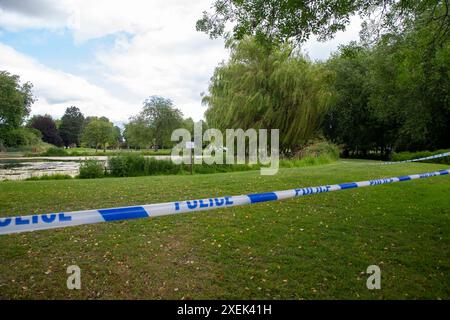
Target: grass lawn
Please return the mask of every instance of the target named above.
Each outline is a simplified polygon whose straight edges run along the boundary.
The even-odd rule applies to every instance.
[[[191,299],[195,298],[322,299],[348,298],[353,299],[408,299],[413,298],[450,299],[450,176],[442,176],[387,185],[341,191],[282,201],[157,218],[98,224],[12,235],[0,236],[0,298],[110,298]],[[345,160],[322,166],[282,169],[276,176],[260,176],[258,171],[189,176],[164,176],[79,180],[0,182],[0,215],[4,216],[88,209],[261,192],[426,172],[447,168],[447,165],[412,163],[397,165],[379,165],[375,162]],[[73,263],[81,268],[82,290],[67,290],[66,285],[66,268]],[[367,290],[365,269],[372,263],[381,267],[381,290]]]

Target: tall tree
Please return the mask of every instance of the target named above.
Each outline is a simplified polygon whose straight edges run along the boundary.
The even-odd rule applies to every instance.
[[[171,100],[158,96],[152,96],[145,100],[143,109],[141,115],[147,122],[152,131],[155,142],[155,146],[160,148],[169,147],[173,144],[170,139],[173,130],[183,127],[183,119],[181,111],[175,107]]]
[[[130,118],[129,123],[125,124],[124,137],[128,146],[128,147],[139,148],[146,148],[150,147],[153,143],[153,132],[147,121],[143,117],[138,115],[138,116]]]
[[[29,114],[31,106],[35,100],[32,93],[32,84],[28,82],[20,85],[20,77],[17,75],[12,75],[6,71],[0,71],[0,139],[4,138],[8,131],[19,128],[23,124],[25,117]]]
[[[120,127],[116,126],[114,126],[113,129],[112,139],[109,144],[112,146],[119,148],[120,146],[123,142],[123,136]]]
[[[347,155],[356,153],[362,155],[377,147],[376,142],[377,137],[382,136],[385,131],[379,130],[381,125],[377,120],[372,109],[370,109],[368,103],[370,96],[367,80],[370,75],[369,54],[366,48],[362,47],[355,43],[352,43],[347,46],[340,48],[339,54],[334,54],[327,63],[328,68],[335,74],[335,80],[333,83],[333,88],[336,93],[336,98],[332,106],[325,117],[324,126],[324,132],[329,139],[336,143],[343,145],[344,151]]]
[[[196,29],[207,33],[213,38],[224,35],[230,35],[235,39],[240,40],[247,36],[254,36],[263,43],[280,43],[294,39],[298,44],[306,40],[312,35],[318,36],[321,40],[331,38],[337,31],[344,30],[349,21],[351,16],[358,13],[367,17],[377,16],[376,22],[379,29],[395,30],[413,20],[427,10],[434,13],[432,19],[441,23],[440,37],[448,33],[450,23],[448,10],[449,4],[447,0],[430,1],[426,0],[413,1],[403,0],[317,0],[313,1],[299,0],[216,0],[213,5],[213,12],[203,12],[203,17],[197,21]],[[226,28],[227,24],[233,26],[230,33]]]
[[[244,129],[255,128],[280,129],[280,147],[282,151],[295,151],[316,134],[323,116],[333,97],[333,93],[330,88],[332,76],[321,64],[314,64],[301,56],[288,44],[269,50],[262,46],[254,38],[246,38],[239,42],[229,42],[231,53],[229,62],[216,68],[209,87],[209,95],[204,97],[203,102],[208,105],[205,115],[209,126],[224,130],[228,128],[240,128]]]
[[[65,113],[61,119],[61,123],[59,127],[59,134],[63,140],[66,147],[73,145],[80,146],[81,138],[85,119],[79,108],[75,107],[76,106],[72,106],[66,109]]]
[[[113,140],[114,142],[115,132],[114,126],[111,122],[97,119],[92,119],[89,123],[84,129],[83,134],[83,142],[90,146],[94,147],[97,151],[99,146],[103,147],[104,152],[106,152],[106,148]]]
[[[50,115],[39,115],[37,116],[33,116],[28,122],[28,126],[35,129],[39,130],[41,132],[43,141],[57,146],[59,147],[63,145],[63,142],[60,136],[59,136],[55,121],[53,119]]]
[[[352,44],[348,46],[341,47],[338,54],[333,56],[327,65],[337,75],[334,85],[338,98],[328,114],[324,129],[328,137],[338,143],[342,143],[349,152],[364,154],[371,150],[386,154],[392,151],[404,151],[431,150],[450,147],[450,84],[449,71],[450,61],[448,36],[446,42],[438,41],[435,35],[440,34],[442,26],[438,20],[430,23],[421,23],[432,19],[434,13],[426,12],[421,16],[416,18],[412,24],[405,26],[399,31],[384,34],[374,42],[368,42],[365,34],[361,45]]]

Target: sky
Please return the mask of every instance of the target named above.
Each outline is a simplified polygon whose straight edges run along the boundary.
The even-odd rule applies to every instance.
[[[209,80],[217,64],[227,60],[229,53],[224,47],[223,39],[210,39],[206,34],[195,31],[195,23],[205,10],[209,10],[214,0],[121,0],[0,0],[0,69],[20,76],[22,81],[32,81],[37,100],[32,107],[32,114],[49,114],[57,118],[61,117],[67,107],[75,105],[87,116],[105,116],[118,125],[122,124],[142,109],[143,101],[154,94],[171,99],[186,117],[191,117],[196,121],[202,119],[206,107],[201,105],[201,94],[207,92]],[[311,59],[326,59],[338,46],[359,38],[360,19],[354,16],[346,31],[337,33],[333,40],[322,43],[312,38],[302,47]]]

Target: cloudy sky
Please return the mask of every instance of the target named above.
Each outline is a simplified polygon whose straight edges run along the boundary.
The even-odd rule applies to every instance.
[[[207,91],[209,79],[218,63],[228,58],[222,39],[210,40],[207,35],[195,31],[195,23],[204,10],[209,10],[213,0],[94,0],[0,0],[0,69],[19,75],[23,81],[31,81],[34,85],[34,92],[38,100],[33,106],[32,114],[47,113],[59,118],[68,106],[77,105],[85,115],[107,116],[117,124],[127,121],[130,116],[139,112],[145,99],[152,95],[159,95],[172,99],[185,116],[200,120],[206,108],[201,105],[200,93]],[[338,33],[332,41],[320,43],[312,39],[303,48],[312,59],[324,59],[341,44],[358,39],[360,20],[355,18],[345,32]]]

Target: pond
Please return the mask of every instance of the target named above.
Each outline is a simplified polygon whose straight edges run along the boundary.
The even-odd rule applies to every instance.
[[[100,161],[106,164],[108,157],[104,156],[96,156],[94,157],[38,157],[30,158],[12,157],[8,158],[4,157],[0,157],[0,181],[7,180],[23,180],[34,177],[38,177],[46,175],[63,174],[73,177],[77,176],[80,172],[80,164],[88,159]],[[169,156],[146,156],[146,158],[153,158],[157,160],[166,160],[181,159],[181,156],[177,156],[173,157]],[[195,158],[202,158],[202,156],[195,156]]]
[[[0,181],[7,180],[22,180],[33,177],[37,177],[45,175],[63,174],[74,177],[79,174],[79,171],[81,163],[89,159],[94,159],[106,164],[108,158],[105,156],[97,156],[93,157],[37,157],[33,158],[9,157],[11,158],[0,157]],[[182,157],[160,156],[145,156],[160,160],[170,160]],[[201,156],[197,156],[194,158],[202,158]]]
[[[4,160],[0,160],[0,181],[5,180],[22,180],[33,177],[37,177],[45,175],[63,174],[72,176],[73,177],[79,174],[80,162],[78,161],[36,161]]]

